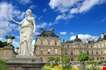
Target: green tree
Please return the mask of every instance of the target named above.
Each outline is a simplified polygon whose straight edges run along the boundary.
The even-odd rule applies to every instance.
[[[83,61],[88,61],[89,59],[89,55],[86,53],[80,52],[80,54],[78,58],[78,60],[82,62]]]
[[[0,46],[1,48],[7,45],[7,42],[4,42],[0,41]]]
[[[68,62],[69,64],[70,60],[69,56],[65,55],[63,57],[63,63],[67,64]]]
[[[55,59],[54,57],[48,57],[48,62],[52,62],[56,60]]]
[[[79,62],[80,60],[81,66],[81,70],[86,70],[85,60],[86,61],[90,60],[89,59],[89,55],[87,53],[81,52],[80,53],[80,54],[78,58]]]
[[[55,65],[55,58],[53,57],[48,57],[48,62],[49,62],[51,67],[54,67]]]
[[[66,55],[65,54],[62,58],[62,62],[63,70],[67,69],[68,70],[71,68],[70,61],[70,57]]]

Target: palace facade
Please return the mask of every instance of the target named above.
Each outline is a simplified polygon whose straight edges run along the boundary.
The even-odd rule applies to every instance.
[[[71,41],[67,41],[61,42],[59,36],[58,36],[52,31],[44,31],[37,37],[35,47],[36,47],[35,50],[35,56],[39,57],[41,58],[43,62],[47,62],[48,61],[48,57],[54,57],[59,56],[61,57],[63,55],[67,55],[69,56],[71,61],[78,61],[78,58],[80,54],[80,52],[83,52],[88,54],[90,59],[93,60],[105,60],[106,58],[106,34],[101,34],[100,38],[96,41],[89,41],[86,43],[84,43],[80,38],[79,39],[77,34],[75,40]]]

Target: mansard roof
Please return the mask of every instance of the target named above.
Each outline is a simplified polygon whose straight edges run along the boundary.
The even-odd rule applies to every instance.
[[[58,37],[56,38],[60,37],[56,35],[54,31],[42,31],[40,35],[38,36],[49,37]]]
[[[103,34],[103,38],[100,36],[97,41],[98,42],[99,41],[106,40],[106,33],[101,33]]]
[[[78,42],[82,43],[82,41],[79,37],[78,39],[78,34],[74,40],[67,41],[64,43],[77,43],[75,42],[79,43]]]
[[[76,35],[76,38],[72,41],[77,42],[82,42],[82,41],[79,37],[78,39],[78,35]]]

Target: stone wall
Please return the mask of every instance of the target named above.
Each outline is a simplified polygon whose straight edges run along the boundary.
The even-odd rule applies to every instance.
[[[6,48],[0,48],[0,59],[8,60],[9,59],[13,58],[15,55],[12,50],[12,48],[8,47],[4,47]]]

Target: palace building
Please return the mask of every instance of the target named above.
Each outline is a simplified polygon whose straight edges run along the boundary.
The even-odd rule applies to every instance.
[[[43,60],[42,61],[46,62],[48,58],[48,57],[53,56],[60,56],[61,54],[61,43],[59,39],[59,35],[58,37],[53,31],[44,31],[37,37],[35,45],[35,53],[34,51],[35,55],[35,56],[39,57]]]
[[[78,61],[78,57],[81,51],[82,52],[86,53],[88,54],[90,59],[93,60],[105,60],[106,58],[106,34],[101,34],[100,38],[95,42],[96,41],[89,41],[86,43],[84,43],[80,38],[79,39],[77,34],[76,38],[72,41],[69,41],[61,42],[59,38],[59,36],[58,36],[52,31],[44,31],[37,37],[35,47],[36,47],[35,52],[35,56],[41,57],[42,61],[47,62],[48,58],[49,57],[53,56],[54,57],[58,56],[67,55],[69,56],[71,61]]]
[[[67,49],[67,51],[63,51],[67,53],[65,54],[70,56],[70,60],[72,61],[75,60],[73,61],[78,61],[78,57],[80,53],[80,52],[87,53],[88,54],[90,59],[93,60],[104,60],[106,57],[106,52],[105,54],[106,46],[105,44],[106,42],[105,38],[104,38],[100,40],[99,41],[99,38],[97,42],[91,41],[87,42],[89,43],[84,43],[81,41],[82,40],[77,37],[79,36],[76,36],[76,39],[72,41],[67,41],[63,43],[65,44],[63,44],[65,49]]]

